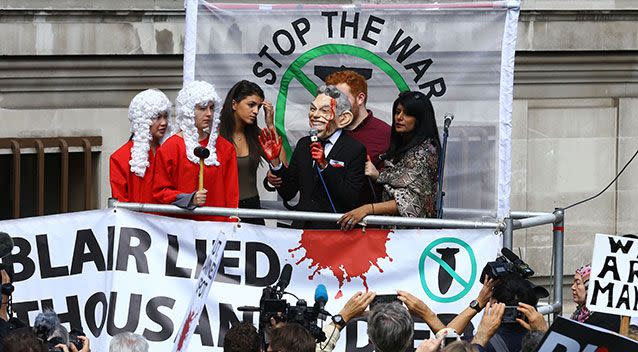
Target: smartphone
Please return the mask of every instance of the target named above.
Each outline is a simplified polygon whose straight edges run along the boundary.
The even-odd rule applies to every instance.
[[[400,302],[398,299],[398,295],[396,294],[382,294],[380,295],[376,295],[373,299],[370,305],[370,308],[374,307],[376,304],[383,303],[390,303],[396,301]]]
[[[516,323],[516,318],[524,319],[524,314],[520,312],[517,310],[518,306],[506,306],[505,309],[502,319],[502,323]]]

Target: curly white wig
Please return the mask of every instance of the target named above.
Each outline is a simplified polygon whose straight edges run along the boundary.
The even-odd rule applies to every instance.
[[[213,85],[202,81],[194,81],[185,85],[178,94],[176,101],[176,122],[179,128],[183,133],[183,137],[186,148],[187,158],[194,163],[199,163],[199,158],[194,155],[194,149],[199,146],[197,129],[195,125],[195,109],[197,105],[204,107],[211,102],[214,104],[213,111],[212,125],[210,129],[210,135],[207,147],[210,152],[210,156],[205,159],[205,164],[218,166],[220,165],[217,159],[216,147],[222,102]]]
[[[131,158],[129,162],[131,171],[140,177],[144,177],[146,170],[150,164],[148,158],[152,136],[150,130],[154,118],[161,114],[169,115],[172,104],[168,97],[164,93],[157,89],[148,89],[137,94],[132,100],[129,106],[128,115],[130,123],[130,130],[133,135],[133,145],[131,151]]]

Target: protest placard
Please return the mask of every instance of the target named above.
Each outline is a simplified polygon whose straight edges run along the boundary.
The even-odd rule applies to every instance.
[[[638,316],[638,241],[631,238],[597,234],[595,240],[592,261],[592,269],[587,292],[587,307],[592,311],[628,316]]]
[[[582,323],[572,320],[558,317],[552,325],[536,350],[538,352],[553,352],[557,351],[566,352],[619,352],[638,351],[638,343],[635,341],[613,332],[594,326]]]

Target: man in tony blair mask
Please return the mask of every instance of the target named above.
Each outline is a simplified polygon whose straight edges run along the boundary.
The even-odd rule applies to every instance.
[[[350,103],[346,96],[333,86],[323,86],[318,89],[317,96],[310,105],[309,114],[310,135],[300,139],[297,143],[288,168],[283,165],[276,150],[281,148],[281,139],[271,130],[264,129],[259,140],[270,163],[271,173],[282,178],[282,185],[276,190],[285,201],[292,199],[299,191],[300,199],[296,209],[302,211],[344,213],[359,206],[359,193],[365,181],[364,170],[366,151],[362,144],[341,131],[353,121]],[[333,229],[339,228],[336,223],[308,221],[296,221],[291,225],[296,228]]]

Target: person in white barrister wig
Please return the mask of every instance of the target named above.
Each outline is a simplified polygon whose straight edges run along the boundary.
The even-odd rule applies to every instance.
[[[202,81],[194,81],[185,85],[180,91],[176,100],[176,121],[178,132],[166,140],[158,150],[153,185],[153,195],[159,203],[172,204],[185,208],[192,209],[198,206],[237,208],[239,198],[237,164],[235,148],[230,142],[217,135],[222,102],[213,85]],[[213,216],[191,216],[195,220],[228,221],[227,217]]]
[[[128,113],[131,135],[128,141],[110,156],[110,183],[113,197],[123,202],[130,202],[153,203],[154,199],[152,195],[152,183],[155,155],[160,143],[168,128],[168,120],[172,103],[164,93],[157,89],[147,89],[137,94],[132,100],[129,106]]]

